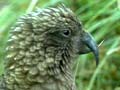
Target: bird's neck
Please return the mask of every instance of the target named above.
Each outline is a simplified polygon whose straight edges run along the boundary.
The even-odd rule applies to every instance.
[[[72,66],[72,59],[70,55],[69,54],[65,56],[63,55],[63,51],[61,50],[57,50],[53,47],[48,47],[50,48],[40,48],[42,49],[35,52],[37,53],[31,52],[26,52],[22,57],[22,50],[17,51],[19,52],[21,56],[17,56],[12,59],[6,63],[6,72],[4,77],[6,82],[6,84],[9,88],[13,88],[14,87],[18,84],[20,86],[25,88],[29,87],[29,85],[36,83],[43,83],[47,82],[56,81],[56,80],[62,82],[62,80],[66,82],[67,81],[71,82],[73,81]],[[19,60],[14,60],[19,57],[20,58],[22,58]]]

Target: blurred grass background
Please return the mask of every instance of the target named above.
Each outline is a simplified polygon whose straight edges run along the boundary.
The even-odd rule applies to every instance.
[[[4,64],[5,50],[6,44],[11,26],[13,26],[16,21],[20,16],[33,10],[37,7],[42,8],[53,6],[57,6],[62,3],[63,3],[68,7],[72,9],[78,17],[83,23],[84,26],[88,32],[92,33],[98,43],[100,43],[103,39],[104,41],[100,47],[99,46],[100,52],[100,63],[98,67],[96,68],[94,60],[93,61],[94,57],[93,58],[92,54],[84,55],[80,56],[78,60],[76,61],[75,70],[76,78],[76,82],[78,89],[79,90],[120,90],[120,0],[0,0],[0,73],[1,75],[4,71],[4,67],[3,62]]]

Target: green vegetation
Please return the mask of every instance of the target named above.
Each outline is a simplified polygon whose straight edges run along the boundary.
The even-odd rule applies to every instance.
[[[0,2],[0,73],[1,75],[4,71],[4,67],[3,62],[4,64],[5,50],[6,42],[8,38],[11,26],[13,26],[16,21],[20,16],[33,10],[37,7],[42,8],[46,7],[55,6],[55,7],[62,3],[63,3],[74,11],[78,17],[83,23],[85,29],[93,35],[98,43],[98,45],[101,41],[105,40],[104,41],[100,46],[100,63],[98,67],[95,66],[94,58],[93,58],[92,54],[80,56],[78,60],[76,61],[75,70],[76,78],[76,82],[78,89],[79,90],[120,90],[120,40],[120,0],[30,0],[3,0],[1,1]]]

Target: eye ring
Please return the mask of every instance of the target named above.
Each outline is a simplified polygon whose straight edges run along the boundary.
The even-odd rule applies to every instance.
[[[64,30],[63,33],[64,36],[66,37],[70,36],[70,30]]]

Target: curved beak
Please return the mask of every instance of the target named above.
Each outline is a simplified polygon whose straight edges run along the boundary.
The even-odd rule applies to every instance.
[[[91,35],[90,33],[86,32],[85,32],[82,37],[83,38],[79,38],[82,39],[79,41],[83,44],[81,46],[79,43],[80,48],[79,46],[79,52],[77,53],[82,54],[86,54],[90,52],[92,52],[94,54],[96,62],[96,65],[98,65],[99,61],[99,52],[98,47],[95,41]]]

